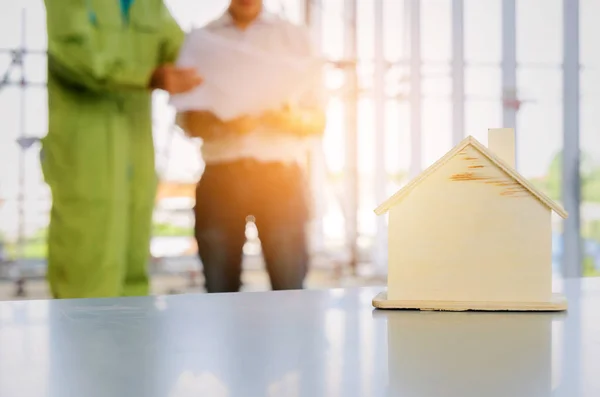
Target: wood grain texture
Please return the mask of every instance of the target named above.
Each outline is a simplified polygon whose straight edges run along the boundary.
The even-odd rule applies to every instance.
[[[373,298],[372,304],[375,308],[382,309],[399,309],[412,310],[435,311],[566,311],[568,307],[567,299],[561,294],[552,294],[549,300],[545,302],[509,301],[504,302],[500,301],[462,301],[440,300],[435,301],[419,300],[392,300],[388,299],[387,291],[383,291]]]
[[[503,187],[504,188],[500,193],[501,195],[515,197],[521,197],[530,195],[528,189],[519,182],[513,179],[505,173],[499,173],[495,176],[490,175],[488,171],[490,167],[497,168],[495,164],[491,163],[485,156],[477,155],[478,151],[468,147],[458,153],[457,156],[467,163],[465,171],[452,175],[450,179],[456,182],[461,182],[478,181],[482,183]]]

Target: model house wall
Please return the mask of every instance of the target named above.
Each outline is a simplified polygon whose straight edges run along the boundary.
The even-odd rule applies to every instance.
[[[472,145],[467,146],[434,171],[425,177],[405,196],[389,209],[388,300],[516,301],[541,302],[551,300],[551,209],[519,183],[491,161]]]

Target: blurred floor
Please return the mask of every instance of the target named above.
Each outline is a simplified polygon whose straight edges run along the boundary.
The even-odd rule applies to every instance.
[[[307,279],[306,288],[311,289],[320,289],[374,285],[385,285],[385,280],[381,278],[367,277],[356,277],[339,275],[330,269],[312,269]],[[152,293],[157,295],[187,293],[203,293],[201,274],[192,283],[192,277],[186,274],[169,274],[167,275],[155,275],[152,279]],[[15,284],[7,281],[0,281],[0,300],[49,299],[49,295],[46,282],[42,279],[35,279],[26,281],[25,288],[26,296],[15,299]],[[243,275],[244,286],[242,291],[266,291],[270,290],[268,275],[261,269],[246,269]]]

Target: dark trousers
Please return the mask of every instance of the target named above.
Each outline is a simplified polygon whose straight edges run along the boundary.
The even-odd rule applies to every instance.
[[[308,266],[308,257],[305,231],[308,215],[303,171],[297,166],[280,163],[262,163],[250,160],[232,162],[207,166],[197,187],[195,213],[195,235],[205,278],[206,292],[237,292],[241,286],[241,269],[247,216],[254,216],[271,285],[274,290],[302,289]]]

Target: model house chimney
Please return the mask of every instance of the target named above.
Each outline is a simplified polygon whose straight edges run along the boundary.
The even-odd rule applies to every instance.
[[[516,163],[515,138],[515,133],[513,128],[497,128],[497,129],[488,129],[488,147],[492,153],[493,153],[506,163],[515,169]]]

